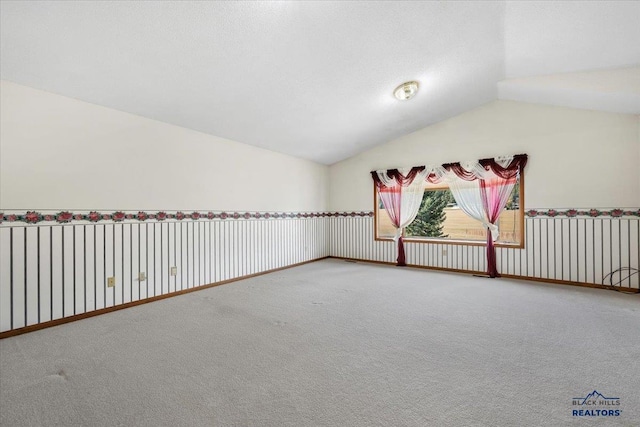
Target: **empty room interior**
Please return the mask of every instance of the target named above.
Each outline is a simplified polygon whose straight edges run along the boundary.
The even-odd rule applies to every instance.
[[[251,1],[0,1],[0,426],[639,426],[640,417],[640,1]]]

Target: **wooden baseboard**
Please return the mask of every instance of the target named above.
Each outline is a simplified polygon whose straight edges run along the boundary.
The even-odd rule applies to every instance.
[[[555,284],[575,286],[619,291],[625,293],[636,294],[640,294],[640,289],[628,287],[603,285],[581,282],[543,278],[506,274],[502,274],[501,277],[511,279],[532,281]],[[408,264],[406,267],[457,273],[486,276],[486,272],[482,271],[456,269],[441,267],[437,267],[417,265]],[[361,259],[339,257],[331,256],[327,258],[341,259],[347,261],[362,262],[386,265],[395,266],[395,263],[389,262]]]
[[[519,280],[523,280],[532,281],[555,284],[575,286],[586,287],[590,288],[612,290],[619,291],[625,293],[636,294],[640,293],[640,289],[622,286],[614,286],[572,281],[553,279],[541,278],[526,276],[512,275],[508,274],[504,274],[500,277]]]
[[[314,262],[325,259],[330,257],[323,257],[290,265],[244,276],[181,290],[140,300],[109,307],[71,316],[6,331],[0,333],[0,339],[6,338],[75,321],[100,315],[132,307],[152,302],[185,294],[222,285],[283,270]]]

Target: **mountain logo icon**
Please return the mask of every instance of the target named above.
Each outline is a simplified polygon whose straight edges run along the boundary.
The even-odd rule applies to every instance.
[[[578,405],[585,405],[587,402],[592,401],[603,400],[601,401],[619,400],[619,398],[617,397],[607,397],[602,394],[596,390],[594,390],[586,396],[584,397],[573,398],[573,400],[577,402]]]

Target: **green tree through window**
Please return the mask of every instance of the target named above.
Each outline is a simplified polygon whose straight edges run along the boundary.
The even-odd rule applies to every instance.
[[[443,233],[443,224],[446,218],[444,210],[448,205],[454,202],[453,194],[447,189],[437,190],[425,191],[416,219],[406,228],[406,234],[413,236],[436,237],[449,237]]]

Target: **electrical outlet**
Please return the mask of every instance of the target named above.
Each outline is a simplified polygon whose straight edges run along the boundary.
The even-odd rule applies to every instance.
[[[145,281],[146,279],[146,273],[144,272],[140,272],[138,278],[139,281]]]
[[[177,276],[177,267],[171,267],[170,270],[170,275],[173,276]]]
[[[442,249],[442,254],[443,256],[447,256],[448,252],[446,247],[445,247],[443,248]]]
[[[115,287],[116,282],[116,278],[114,277],[108,277],[107,280],[107,287],[110,288]]]

